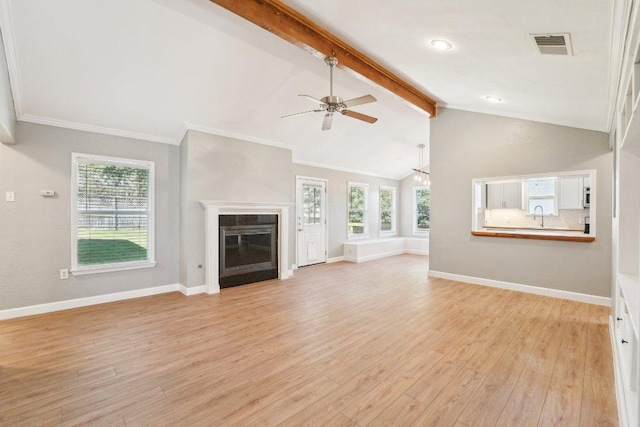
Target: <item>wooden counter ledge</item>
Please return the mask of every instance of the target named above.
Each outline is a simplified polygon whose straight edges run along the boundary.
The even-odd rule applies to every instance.
[[[572,242],[593,242],[596,238],[593,236],[553,235],[549,235],[529,233],[509,232],[487,231],[471,231],[471,235],[478,236],[492,237],[509,238],[525,239],[544,240],[567,241]]]

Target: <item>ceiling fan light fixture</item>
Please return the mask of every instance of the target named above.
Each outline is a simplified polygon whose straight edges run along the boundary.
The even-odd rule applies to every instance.
[[[329,96],[318,99],[308,95],[298,95],[306,98],[319,105],[319,109],[312,110],[286,115],[281,118],[293,117],[314,112],[320,112],[325,113],[322,128],[323,131],[330,130],[334,113],[339,113],[342,115],[360,120],[371,124],[376,122],[379,119],[348,109],[351,107],[378,101],[371,95],[367,95],[347,100],[344,100],[340,97],[333,95],[333,69],[337,66],[338,62],[337,58],[333,57],[328,57],[323,59],[330,69],[330,87]]]
[[[435,48],[439,50],[448,50],[452,48],[452,44],[449,42],[445,40],[440,39],[436,39],[431,41],[431,45]]]
[[[497,103],[502,102],[502,99],[496,96],[486,96],[486,99],[490,102]]]

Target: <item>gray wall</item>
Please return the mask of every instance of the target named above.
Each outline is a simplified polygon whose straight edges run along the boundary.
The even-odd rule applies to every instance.
[[[328,179],[328,221],[329,225],[328,248],[328,258],[343,257],[343,244],[347,239],[347,191],[348,181],[369,184],[368,197],[368,214],[369,238],[375,238],[379,236],[379,186],[397,187],[397,202],[396,211],[400,210],[400,184],[398,180],[382,178],[299,164],[293,164],[293,187],[292,197],[295,202],[295,176],[301,176]],[[397,224],[396,230],[400,230],[401,224]],[[398,214],[398,223],[401,216]]]
[[[612,155],[608,148],[608,134],[527,121],[442,108],[437,119],[432,121],[430,152],[432,178],[431,201],[430,269],[437,271],[602,296],[610,297]],[[597,169],[597,237],[594,243],[585,243],[480,237],[471,236],[471,182],[473,178],[582,170]]]
[[[200,200],[267,202],[292,203],[293,186],[292,177],[292,155],[290,150],[268,146],[230,138],[193,131],[189,131],[181,146],[182,159],[181,208],[182,258],[181,283],[189,288],[205,284],[205,270],[197,266],[205,264],[204,208],[200,204]],[[293,248],[293,231],[295,224],[291,220],[289,248]],[[295,262],[295,255],[291,249],[289,266]],[[289,216],[293,219],[293,208]]]
[[[178,207],[176,202],[179,196],[179,147],[124,138],[20,122],[17,129],[18,145],[0,145],[0,261],[0,309],[6,309],[179,283],[178,252]],[[73,152],[155,161],[156,195],[155,199],[156,219],[155,247],[157,264],[154,268],[77,276],[70,275],[68,280],[59,280],[59,269],[71,267],[71,225],[70,220],[71,156]],[[44,198],[39,194],[41,189],[52,189],[57,192],[55,198]],[[6,191],[15,191],[15,202],[5,202],[4,195]]]
[[[15,143],[16,119],[12,94],[10,85],[9,76],[3,40],[0,37],[0,142],[5,143]]]

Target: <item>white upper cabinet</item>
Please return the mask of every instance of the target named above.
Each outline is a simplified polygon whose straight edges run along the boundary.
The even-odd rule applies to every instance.
[[[583,209],[584,182],[583,178],[577,177],[560,178],[559,195],[559,209]]]
[[[487,183],[487,209],[522,209],[522,185],[520,181],[516,182],[494,183]]]

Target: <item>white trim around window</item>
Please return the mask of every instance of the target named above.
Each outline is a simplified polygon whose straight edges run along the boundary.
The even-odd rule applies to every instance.
[[[525,215],[534,216],[534,212],[530,209],[531,201],[535,200],[541,202],[548,201],[552,201],[553,206],[553,210],[544,212],[544,216],[557,216],[559,207],[559,181],[558,177],[542,177],[538,178],[532,178],[523,182],[523,188],[525,204]],[[549,194],[540,196],[530,196],[529,191],[529,183],[536,182],[542,182],[545,181],[553,182],[554,188],[553,194]]]
[[[396,187],[384,186],[381,185],[379,192],[379,235],[382,236],[391,235],[395,235],[397,231],[397,226],[396,228],[397,220],[397,191]],[[382,198],[383,192],[389,192],[391,195],[391,205],[390,209],[383,209],[382,202]],[[389,212],[391,219],[391,228],[388,230],[383,230],[383,213]]]
[[[347,235],[349,239],[365,238],[369,236],[368,221],[368,189],[369,185],[364,183],[348,182],[347,189]],[[354,188],[359,188],[363,190],[364,205],[360,208],[351,206],[351,193]],[[357,214],[361,214],[361,223],[351,223],[350,218],[352,213]]]
[[[154,195],[155,191],[154,162],[77,153],[72,153],[71,200],[71,271],[73,275],[80,275],[109,272],[155,267],[155,216]],[[140,205],[130,208],[137,217],[137,230],[143,230],[141,223],[145,225],[144,233],[138,233],[144,240],[146,247],[144,259],[135,259],[131,261],[123,261],[116,259],[108,262],[98,263],[79,262],[78,238],[79,220],[82,215],[85,222],[88,217],[101,215],[108,218],[113,208],[108,206],[97,208],[92,206],[89,213],[80,213],[79,204],[80,195],[79,188],[79,168],[87,165],[102,165],[128,168],[147,171],[146,188],[147,197],[136,197]],[[113,184],[114,190],[120,188],[120,184]],[[135,216],[125,212],[123,216]],[[89,217],[90,229],[93,227]],[[134,219],[130,219],[132,224]]]
[[[430,230],[429,228],[425,229],[418,229],[418,208],[417,197],[418,191],[423,190],[429,190],[429,186],[414,186],[412,190],[413,194],[412,196],[413,200],[413,224],[412,229],[414,235],[418,235],[423,236],[428,235]]]

